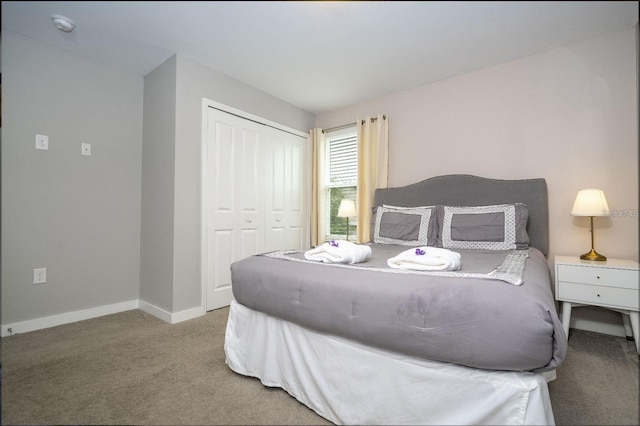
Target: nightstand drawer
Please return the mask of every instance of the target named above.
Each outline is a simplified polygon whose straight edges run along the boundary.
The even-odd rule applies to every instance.
[[[559,282],[558,295],[559,299],[579,303],[591,304],[601,306],[610,306],[625,309],[631,309],[637,311],[639,306],[638,297],[638,290],[634,290],[614,287],[606,287],[568,282]]]
[[[626,288],[634,290],[638,290],[638,279],[639,275],[637,270],[631,270],[597,267],[562,265],[558,265],[557,270],[558,276],[557,281],[608,286],[609,287],[615,287]]]

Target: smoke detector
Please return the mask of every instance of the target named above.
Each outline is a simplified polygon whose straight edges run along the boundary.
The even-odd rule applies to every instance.
[[[52,15],[51,18],[56,28],[64,32],[72,32],[75,27],[75,26],[74,22],[70,19],[64,16],[60,15]]]

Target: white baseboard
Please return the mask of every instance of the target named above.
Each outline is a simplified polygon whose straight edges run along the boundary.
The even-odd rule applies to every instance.
[[[4,337],[16,334],[29,332],[103,316],[135,309],[140,309],[170,324],[174,324],[204,315],[207,312],[201,307],[193,308],[175,313],[171,313],[142,300],[137,299],[124,302],[101,306],[79,311],[68,312],[30,320],[2,325],[2,329],[1,336]]]
[[[140,309],[170,324],[174,324],[191,319],[204,315],[207,312],[201,307],[193,308],[175,313],[171,313],[165,310],[143,300],[139,300],[139,309]]]
[[[163,309],[142,300],[139,300],[139,309],[164,321],[171,324],[171,319],[172,315],[171,313]]]
[[[172,314],[172,319],[171,323],[174,324],[202,316],[206,314],[206,310],[201,307],[192,308]]]
[[[138,299],[77,311],[68,312],[9,324],[2,324],[2,337],[20,333],[24,333],[89,319],[135,309],[140,305]]]
[[[591,306],[583,306],[572,309],[570,328],[623,337],[625,336],[625,331],[620,313],[613,311]]]
[[[625,328],[621,325],[617,325],[586,319],[576,319],[574,322],[573,318],[570,323],[570,328],[573,328],[581,330],[589,331],[616,336],[623,337],[625,336]]]

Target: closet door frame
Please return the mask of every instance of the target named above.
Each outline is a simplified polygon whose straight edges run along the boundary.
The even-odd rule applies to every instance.
[[[306,140],[307,144],[305,164],[307,169],[303,185],[308,186],[309,179],[308,170],[310,170],[311,160],[311,150],[308,145],[309,138],[309,134],[290,128],[286,126],[209,99],[203,97],[202,102],[201,139],[201,255],[201,306],[204,313],[210,310],[207,305],[207,296],[209,273],[209,251],[207,234],[208,230],[208,212],[209,202],[208,173],[208,136],[207,115],[210,108],[216,109],[226,113],[234,115],[240,118],[244,119],[298,136]],[[310,218],[310,199],[307,194],[306,205],[306,212],[305,223],[309,224]],[[307,246],[309,243],[310,235],[305,235]],[[307,226],[305,234],[309,234]]]

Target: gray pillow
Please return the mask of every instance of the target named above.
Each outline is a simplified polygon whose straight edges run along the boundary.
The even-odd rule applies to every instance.
[[[372,239],[374,243],[418,246],[430,246],[435,247],[437,244],[437,235],[438,231],[436,210],[434,206],[424,207],[400,207],[383,205],[379,206],[374,209],[373,237]]]
[[[519,203],[483,206],[437,206],[437,212],[439,228],[438,243],[439,247],[450,249],[476,249],[499,250],[524,249],[529,248],[529,237],[526,229],[528,218],[528,210],[525,204]]]

